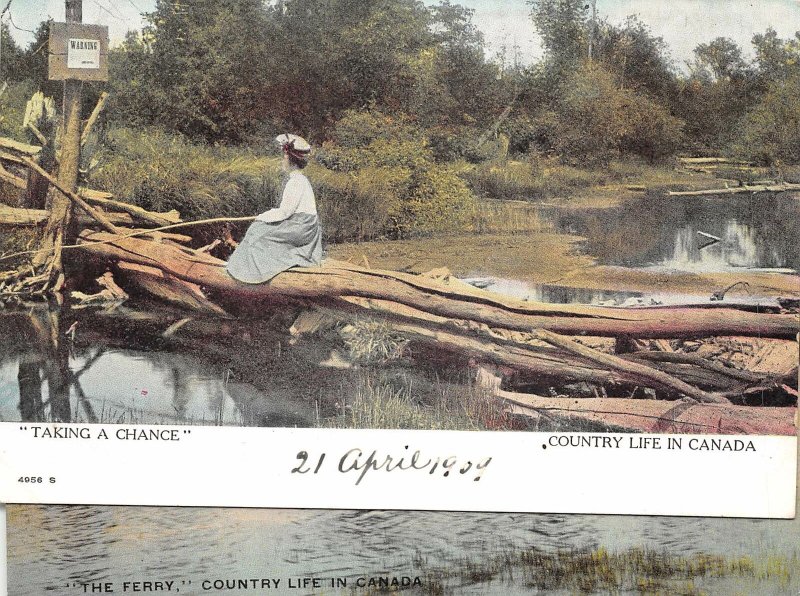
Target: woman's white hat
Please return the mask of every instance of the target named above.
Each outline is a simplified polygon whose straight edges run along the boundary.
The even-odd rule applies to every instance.
[[[311,150],[311,145],[303,138],[297,135],[289,133],[284,133],[276,137],[275,141],[281,148],[284,152],[293,154],[297,157],[307,157]]]

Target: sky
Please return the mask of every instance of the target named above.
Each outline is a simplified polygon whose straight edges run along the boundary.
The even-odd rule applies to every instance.
[[[744,49],[746,55],[752,55],[750,41],[753,35],[773,27],[781,37],[791,37],[800,27],[800,0],[597,0],[598,15],[616,24],[621,23],[628,15],[635,14],[650,27],[653,33],[664,38],[678,67],[692,58],[692,51],[697,45],[721,36],[731,38]],[[530,10],[525,0],[452,0],[475,11],[474,22],[484,33],[490,55],[504,47],[518,46],[521,63],[530,64],[542,56],[542,48],[529,17]],[[156,0],[83,0],[83,22],[108,25],[112,44],[122,40],[127,30],[140,28],[143,23],[142,13],[153,10]],[[59,22],[64,20],[64,0],[12,0],[9,14],[18,28],[34,30],[40,21],[51,17]],[[11,27],[13,34],[19,43],[26,45],[32,38],[31,34]],[[439,0],[425,0],[425,4],[436,4]],[[8,0],[0,0],[1,6]]]

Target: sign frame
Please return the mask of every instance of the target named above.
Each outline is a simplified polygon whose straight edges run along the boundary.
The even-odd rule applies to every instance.
[[[108,27],[102,25],[75,23],[52,23],[50,29],[48,67],[48,80],[108,81],[108,48],[109,44]],[[99,63],[97,68],[69,68],[69,40],[92,41],[99,41]]]

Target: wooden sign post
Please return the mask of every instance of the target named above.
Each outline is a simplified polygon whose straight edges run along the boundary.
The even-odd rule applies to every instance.
[[[64,80],[63,119],[61,145],[57,181],[60,188],[70,192],[76,191],[81,148],[81,107],[82,86],[85,81],[108,81],[108,27],[82,24],[82,0],[65,0],[66,23],[53,23],[50,30],[48,76],[50,80]],[[34,258],[34,265],[38,268],[45,268],[49,287],[58,293],[64,284],[61,249],[65,241],[70,241],[73,235],[70,224],[72,208],[71,202],[66,194],[52,190],[48,201],[49,217],[40,244],[40,250]]]

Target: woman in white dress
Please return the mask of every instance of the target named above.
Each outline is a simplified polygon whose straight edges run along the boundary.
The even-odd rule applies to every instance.
[[[321,229],[313,190],[310,183],[301,170],[307,165],[311,150],[310,146],[302,137],[284,133],[275,139],[283,151],[283,170],[288,176],[279,207],[261,213],[248,229],[243,239],[229,259],[226,268],[230,275],[241,282],[253,284],[266,282],[279,273],[295,266],[309,267],[320,264],[322,259]]]

